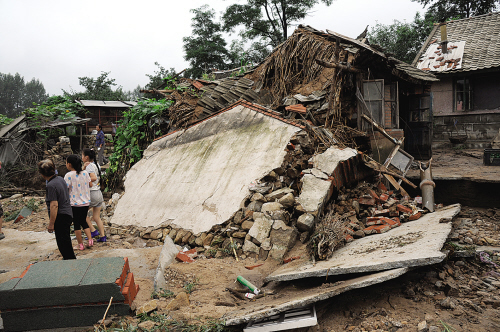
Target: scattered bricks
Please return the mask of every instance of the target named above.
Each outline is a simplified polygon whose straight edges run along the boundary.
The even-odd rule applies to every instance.
[[[436,61],[441,61],[445,58],[441,56],[442,57],[437,58]]]
[[[386,225],[381,225],[377,226],[371,226],[374,227],[375,232],[380,234],[383,233],[384,233],[390,230],[391,228],[390,226]]]
[[[365,235],[369,235],[375,233],[376,231],[375,232],[375,227],[378,227],[376,226],[370,226],[368,227],[364,229],[363,228],[363,233],[364,231]]]
[[[381,225],[383,224],[382,217],[368,217],[366,220],[366,225],[368,226]]]
[[[422,213],[420,212],[417,213],[409,217],[409,220],[412,221],[419,219],[422,215]]]
[[[392,198],[388,198],[390,199],[388,200],[387,201],[383,206],[386,208],[389,208],[390,207],[397,203],[398,201]]]
[[[382,220],[386,226],[387,225],[391,227],[389,228],[394,228],[400,226],[400,222],[398,221],[393,220],[388,218],[383,218]]]
[[[346,243],[350,243],[350,242],[354,241],[354,240],[353,236],[347,234],[346,236],[345,234],[345,239]]]
[[[400,204],[397,205],[397,210],[403,213],[407,213],[408,214],[412,212],[412,209],[408,207],[406,207]]]
[[[346,233],[349,235],[353,235],[355,232],[354,230],[349,228],[345,228]]]
[[[382,210],[378,210],[374,212],[374,215],[377,216],[389,216],[390,210],[388,209],[384,209]]]
[[[381,194],[380,197],[379,197],[382,202],[387,202],[389,198],[390,197],[386,194]]]
[[[192,235],[193,234],[189,231],[186,231],[186,232],[182,238],[182,243],[188,243],[190,238]]]
[[[384,192],[387,192],[387,187],[383,184],[385,183],[381,182],[378,184],[378,189]]]
[[[287,145],[287,149],[290,150],[295,150],[295,145],[291,143],[288,143]]]
[[[373,198],[360,197],[359,199],[358,197],[358,203],[363,205],[367,205],[374,206],[376,203],[375,199]]]
[[[440,67],[440,66],[441,65],[439,65],[432,66],[436,69]]]

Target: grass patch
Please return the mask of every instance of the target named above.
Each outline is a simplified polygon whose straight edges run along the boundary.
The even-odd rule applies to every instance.
[[[167,289],[166,290],[161,288],[159,292],[153,291],[151,295],[151,298],[155,299],[164,298],[170,298],[175,296],[175,294],[171,291]]]

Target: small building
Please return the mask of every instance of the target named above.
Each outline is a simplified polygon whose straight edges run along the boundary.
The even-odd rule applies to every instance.
[[[104,133],[108,134],[112,133],[113,124],[116,124],[119,120],[123,118],[123,112],[128,109],[129,109],[138,103],[134,101],[110,101],[88,100],[75,100],[86,108],[86,113],[81,117],[92,119],[85,124],[85,134],[90,135],[97,124],[101,124],[103,129]]]
[[[466,143],[469,148],[486,148],[499,132],[500,126],[500,81],[498,77],[500,72],[500,13],[492,13],[484,15],[451,21],[435,26],[414,60],[413,65],[422,70],[433,73],[439,78],[440,82],[433,82],[430,90],[433,101],[433,122],[434,126],[433,147],[450,147],[449,136],[468,135]]]

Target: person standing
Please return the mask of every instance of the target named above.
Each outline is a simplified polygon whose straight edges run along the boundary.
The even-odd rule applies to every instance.
[[[99,230],[97,231],[89,218],[87,221],[90,228],[92,237],[100,236],[97,240],[97,242],[106,242],[107,238],[104,231],[104,227],[102,221],[100,217],[101,206],[103,202],[103,198],[102,193],[100,189],[100,185],[101,171],[99,166],[95,160],[95,151],[87,148],[82,150],[82,160],[84,164],[83,170],[84,169],[88,172],[92,181],[92,186],[90,189],[90,195],[91,201],[89,205],[89,210],[92,209],[93,218],[97,225]]]
[[[39,172],[43,178],[47,181],[46,190],[46,202],[50,219],[47,227],[48,233],[55,233],[57,246],[64,260],[72,259],[76,259],[72,245],[70,233],[70,227],[73,221],[73,217],[67,185],[64,179],[55,174],[55,164],[50,160],[46,159],[39,162],[38,167]]]
[[[97,132],[95,145],[98,152],[98,162],[99,166],[102,166],[104,161],[104,156],[105,140],[105,136],[102,130],[102,127],[99,123],[96,127]]]
[[[73,217],[74,230],[77,240],[79,250],[84,250],[85,248],[83,241],[81,229],[83,229],[88,239],[88,247],[93,247],[93,240],[86,219],[89,205],[91,201],[90,196],[90,188],[92,185],[91,179],[87,171],[82,170],[82,163],[80,159],[77,155],[69,155],[66,161],[66,166],[69,171],[64,178],[68,188]]]

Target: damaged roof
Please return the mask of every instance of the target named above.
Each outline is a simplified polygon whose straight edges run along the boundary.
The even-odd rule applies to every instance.
[[[450,21],[446,23],[446,27],[448,39],[448,47],[449,53],[443,54],[440,47],[441,38],[440,25],[436,25],[413,62],[413,66],[432,72],[438,72],[442,74],[449,73],[465,72],[479,70],[496,68],[500,67],[500,12],[497,12],[464,19]]]

